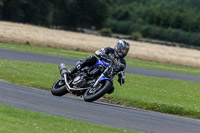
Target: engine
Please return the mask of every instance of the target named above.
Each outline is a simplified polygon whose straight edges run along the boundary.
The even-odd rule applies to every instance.
[[[72,83],[73,86],[76,87],[80,87],[84,86],[84,85],[86,81],[86,79],[84,75],[77,75],[74,79]]]
[[[92,83],[93,85],[96,79],[101,73],[103,70],[102,66],[99,66],[95,68],[90,70],[91,71],[87,71],[87,75],[85,72],[78,73],[75,77],[72,82],[71,81],[73,87],[87,87],[92,85]]]

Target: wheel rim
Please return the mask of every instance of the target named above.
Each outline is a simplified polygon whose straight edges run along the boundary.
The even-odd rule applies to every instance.
[[[55,89],[57,89],[63,86],[64,84],[64,82],[62,81],[57,81],[59,82],[55,85]]]
[[[93,95],[99,91],[103,85],[103,83],[100,83],[94,88],[89,89],[88,93],[87,94],[87,95],[91,96],[89,95]]]

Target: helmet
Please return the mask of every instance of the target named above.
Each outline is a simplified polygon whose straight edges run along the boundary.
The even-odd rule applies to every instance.
[[[117,53],[120,58],[121,58],[125,57],[128,53],[130,48],[130,45],[127,41],[123,40],[118,40],[114,49],[116,53]]]

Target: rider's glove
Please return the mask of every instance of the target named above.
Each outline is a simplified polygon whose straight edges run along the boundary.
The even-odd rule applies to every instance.
[[[118,81],[120,84],[120,86],[125,83],[125,75],[123,71],[121,71],[118,75]]]
[[[114,67],[114,71],[116,72],[123,71],[125,69],[125,65],[121,63],[120,64],[116,64]]]

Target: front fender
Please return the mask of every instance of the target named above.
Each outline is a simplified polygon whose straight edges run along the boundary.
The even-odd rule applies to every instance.
[[[105,77],[102,77],[98,80],[100,81],[107,80],[111,81],[112,85],[113,84],[113,80],[109,78]]]

